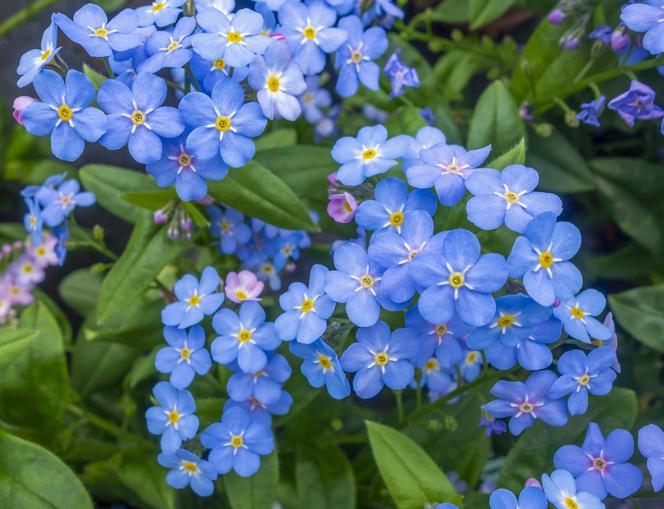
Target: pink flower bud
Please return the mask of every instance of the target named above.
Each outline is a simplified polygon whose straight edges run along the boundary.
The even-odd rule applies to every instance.
[[[196,200],[196,204],[197,203],[204,206],[210,205],[214,202],[214,198],[212,196],[208,195],[205,196],[205,197],[199,200]]]
[[[620,52],[630,44],[631,40],[630,36],[626,33],[623,27],[619,27],[611,33],[610,40],[611,47],[612,51],[616,52]]]
[[[153,220],[155,224],[160,225],[165,224],[168,219],[168,216],[162,209],[155,211],[153,215]]]
[[[353,195],[346,192],[345,193],[331,195],[327,208],[328,215],[335,221],[339,223],[348,223],[352,221],[357,207],[357,203]]]
[[[13,116],[16,122],[23,126],[23,121],[22,114],[25,109],[31,104],[37,101],[35,98],[28,96],[20,96],[14,99],[13,106]]]
[[[270,34],[270,38],[280,41],[287,41],[287,39],[282,33],[278,32],[273,32]]]
[[[540,482],[537,478],[531,477],[532,478],[528,478],[525,482],[525,487],[537,487],[541,488],[542,486]]]
[[[562,23],[566,17],[566,16],[565,12],[561,9],[560,8],[556,8],[551,11],[547,17],[548,21],[552,24],[557,25]]]

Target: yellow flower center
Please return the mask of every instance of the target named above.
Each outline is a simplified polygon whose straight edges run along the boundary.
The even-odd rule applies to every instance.
[[[241,447],[244,445],[244,441],[242,436],[238,435],[233,435],[231,438],[230,443],[232,447],[236,448],[236,449]]]
[[[515,204],[519,203],[519,195],[513,192],[509,191],[504,194],[505,198],[508,203]]]
[[[221,132],[224,132],[230,129],[231,125],[231,120],[229,117],[225,116],[219,116],[216,120],[215,125],[216,129]]]
[[[67,122],[71,120],[73,116],[73,112],[71,108],[67,105],[63,104],[58,108],[57,112],[59,117],[63,122]]]
[[[329,357],[323,354],[319,354],[318,359],[318,363],[324,370],[328,370],[332,368],[332,359]]]
[[[574,499],[570,497],[567,497],[564,499],[564,503],[567,509],[579,509],[579,505]]]
[[[539,264],[544,268],[549,268],[553,265],[554,261],[552,253],[549,251],[543,251],[539,256]]]
[[[403,224],[404,219],[404,215],[402,211],[398,211],[391,213],[389,217],[389,221],[392,226],[397,227]]]
[[[265,264],[261,266],[261,271],[266,274],[272,274],[274,270],[272,266],[268,264]]]
[[[46,249],[42,246],[41,246],[37,248],[36,249],[35,251],[38,256],[44,256],[46,253]]]
[[[134,125],[141,125],[145,123],[146,118],[144,112],[143,112],[139,110],[135,110],[131,115],[131,120]]]
[[[191,165],[192,161],[190,154],[182,153],[178,156],[178,161],[179,165],[183,167],[187,167]]]
[[[231,43],[240,43],[243,39],[242,35],[238,32],[232,31],[233,32],[229,32],[227,36],[227,40]]]
[[[307,26],[303,31],[303,34],[306,39],[311,40],[315,39],[317,33],[315,28],[311,26]]]
[[[226,64],[223,58],[219,58],[213,62],[213,68],[217,70],[221,70],[225,69]]]
[[[453,272],[449,277],[448,279],[449,283],[452,287],[456,289],[461,288],[464,284],[464,277],[462,273],[457,272]]]
[[[242,343],[246,343],[251,340],[252,336],[252,334],[249,330],[243,329],[241,329],[238,334],[237,336],[238,340]]]
[[[304,313],[310,312],[314,307],[314,300],[309,298],[306,298],[302,303],[301,307],[301,311]]]
[[[181,46],[179,42],[174,40],[172,40],[167,47],[167,51],[171,52],[177,49]]]
[[[534,408],[533,405],[527,402],[524,402],[519,406],[519,410],[524,413],[528,413],[532,412]]]
[[[345,200],[343,207],[344,212],[349,213],[353,212],[353,209],[351,205],[348,200]]]
[[[435,326],[435,334],[438,336],[443,336],[447,334],[448,328],[446,324],[439,324]]]
[[[187,301],[189,307],[196,307],[200,304],[201,300],[201,298],[199,295],[195,294],[190,297]]]
[[[32,273],[33,269],[32,265],[26,264],[22,266],[22,272],[28,274]]]
[[[432,357],[425,363],[424,367],[425,371],[430,372],[437,370],[439,365],[437,359]]]
[[[37,223],[37,217],[35,215],[31,215],[30,218],[30,225],[34,227]]]
[[[585,374],[578,378],[578,381],[579,385],[583,386],[587,386],[590,381],[590,376],[587,374]]]
[[[372,159],[376,157],[377,156],[377,152],[374,148],[370,148],[364,150],[361,155],[363,160],[367,161]]]
[[[468,364],[472,364],[477,360],[478,356],[478,352],[476,351],[472,351],[468,353],[466,357],[466,363]]]
[[[192,351],[186,346],[185,346],[181,349],[180,353],[180,356],[182,360],[187,361],[190,359]]]
[[[595,458],[593,461],[593,467],[596,469],[600,470],[604,470],[605,469],[607,465],[606,461],[602,458],[601,457],[599,458]]]
[[[106,28],[102,27],[95,30],[94,33],[95,36],[104,38],[108,36],[109,32]]]
[[[351,54],[351,59],[353,63],[358,64],[362,61],[362,53],[358,50],[353,50]]]
[[[246,300],[248,296],[246,292],[244,290],[238,289],[236,290],[235,291],[235,295],[238,300],[242,301]]]
[[[374,358],[375,364],[379,366],[384,366],[389,363],[389,358],[387,354],[385,352],[375,353]]]
[[[358,279],[362,288],[366,288],[366,289],[370,288],[374,285],[375,281],[374,278],[367,274]]]
[[[302,97],[302,99],[306,104],[313,102],[314,97],[312,93],[308,92],[309,93],[305,93]]]
[[[45,62],[52,54],[52,50],[49,48],[42,52],[41,56],[40,58],[41,62]]]
[[[275,76],[270,76],[267,81],[267,86],[270,91],[274,93],[278,92],[280,88],[280,83],[279,79]]]
[[[169,424],[171,425],[175,425],[179,422],[180,418],[180,415],[178,411],[174,409],[169,412],[168,411],[167,419]]]
[[[156,13],[160,11],[164,8],[166,7],[165,2],[156,2],[154,3],[153,4],[151,10],[154,13]]]
[[[232,225],[226,221],[224,220],[219,223],[220,230],[224,233],[230,233],[232,229]]]
[[[456,173],[461,173],[462,169],[460,165],[459,165],[455,162],[453,162],[446,166],[445,168],[447,172]]]
[[[582,320],[585,316],[585,312],[580,308],[577,306],[573,306],[575,307],[571,308],[570,312],[573,317]]]
[[[196,474],[200,472],[198,465],[196,463],[189,461],[182,461],[181,464],[181,469],[191,475]]]
[[[505,329],[511,327],[516,321],[516,317],[513,315],[503,315],[498,319],[497,324],[501,329]]]

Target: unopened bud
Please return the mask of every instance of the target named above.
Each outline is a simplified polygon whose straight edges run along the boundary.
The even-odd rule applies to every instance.
[[[153,213],[153,220],[155,224],[160,225],[165,224],[168,219],[168,215],[161,209],[158,210]]]
[[[555,8],[548,14],[547,19],[550,23],[556,25],[561,24],[565,20],[566,16],[565,12],[559,8]]]
[[[23,112],[28,106],[37,101],[35,98],[28,96],[18,96],[13,102],[13,117],[18,124],[23,125],[23,118],[22,116]]]

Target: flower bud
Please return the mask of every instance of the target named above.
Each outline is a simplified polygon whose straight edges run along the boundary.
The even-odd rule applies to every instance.
[[[23,121],[22,114],[25,109],[31,104],[37,101],[35,98],[28,96],[18,96],[13,102],[13,117],[18,124],[23,125]]]
[[[630,36],[625,31],[624,27],[620,26],[611,33],[610,40],[611,47],[612,51],[616,52],[620,52],[630,44],[631,40]]]
[[[525,487],[536,487],[541,488],[542,486],[540,482],[537,478],[531,477],[525,481]]]
[[[559,8],[555,8],[548,14],[547,18],[550,23],[556,25],[561,24],[565,20],[566,16],[565,12]]]
[[[155,224],[160,225],[165,224],[168,219],[168,215],[166,214],[164,210],[160,209],[154,212],[153,216],[153,220]]]

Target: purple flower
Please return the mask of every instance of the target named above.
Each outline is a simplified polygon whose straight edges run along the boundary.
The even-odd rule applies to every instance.
[[[529,376],[525,382],[509,382],[502,380],[496,383],[490,391],[497,399],[481,407],[495,418],[503,418],[510,417],[508,425],[510,432],[516,436],[520,435],[525,429],[533,425],[537,418],[548,424],[554,426],[565,426],[568,418],[563,400],[552,400],[548,398],[547,393],[556,379],[556,375],[550,371],[537,371]]]
[[[598,118],[603,108],[605,101],[605,96],[602,95],[597,99],[593,101],[587,102],[581,104],[581,109],[576,117],[580,121],[588,125],[599,127],[600,125]]]
[[[643,83],[636,80],[632,80],[628,91],[616,97],[609,102],[608,107],[616,112],[621,116],[628,126],[633,127],[636,119],[645,120],[650,120],[659,118],[664,116],[664,110],[658,106],[654,104],[655,95],[655,91]],[[659,25],[664,28],[664,23]]]
[[[493,416],[486,414],[488,415],[482,415],[480,419],[480,426],[485,428],[485,435],[488,436],[495,435],[499,435],[507,431],[507,425],[502,421],[496,420]]]
[[[329,202],[327,206],[328,215],[336,222],[342,224],[351,222],[355,216],[357,206],[357,202],[354,197],[354,196],[346,192],[336,194],[329,195]]]
[[[628,462],[634,452],[634,441],[631,434],[627,431],[622,429],[615,429],[605,439],[597,423],[590,423],[582,446],[566,445],[560,448],[554,456],[555,468],[569,471],[576,479],[577,489],[591,493],[602,499],[610,495],[617,498],[626,498],[639,490],[643,477],[640,469]]]
[[[383,69],[384,74],[390,79],[391,85],[391,96],[396,97],[404,94],[404,87],[420,87],[420,82],[416,69],[409,67],[400,60],[401,49],[397,49],[388,59]]]
[[[664,431],[658,426],[654,424],[650,424],[640,429],[638,435],[638,446],[641,453],[647,460],[647,466],[652,478],[652,486],[654,491],[660,491],[664,486]]]
[[[247,270],[243,270],[238,273],[233,272],[229,272],[226,277],[226,282],[225,291],[226,295],[232,302],[239,303],[246,301],[257,301],[261,300],[259,296],[262,292],[264,287],[264,283],[258,280],[256,276],[253,272]]]
[[[624,25],[619,25],[611,34],[610,38],[610,42],[612,51],[618,53],[625,49],[631,42],[630,35],[626,31]]]
[[[163,309],[161,315],[163,323],[168,326],[176,326],[181,329],[186,328],[199,322],[207,315],[214,313],[223,302],[224,294],[217,291],[221,282],[217,270],[210,266],[205,268],[199,281],[192,274],[187,274],[175,283],[174,291],[177,301],[169,304]]]
[[[566,17],[565,13],[561,8],[556,8],[548,13],[547,20],[552,24],[557,25],[562,23]]]

